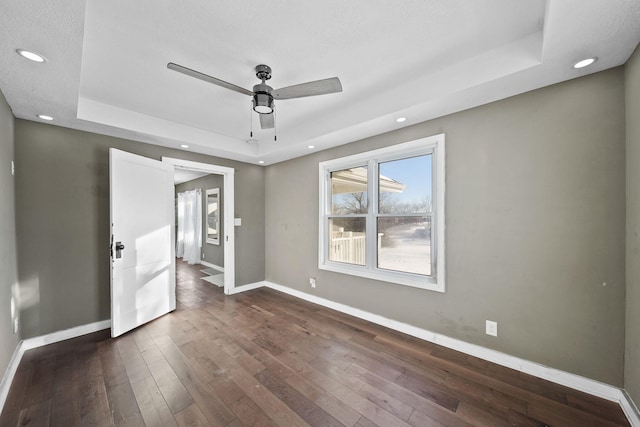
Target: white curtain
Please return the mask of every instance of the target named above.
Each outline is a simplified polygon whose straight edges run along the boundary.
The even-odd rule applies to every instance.
[[[176,244],[176,256],[191,264],[199,263],[200,259],[200,250],[202,246],[202,191],[199,189],[178,193],[178,209],[177,213],[178,225]]]

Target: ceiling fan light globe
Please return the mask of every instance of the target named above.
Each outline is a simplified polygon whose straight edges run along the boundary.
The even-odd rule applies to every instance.
[[[266,106],[257,106],[253,108],[255,109],[253,110],[260,114],[271,114],[273,111],[270,107]]]

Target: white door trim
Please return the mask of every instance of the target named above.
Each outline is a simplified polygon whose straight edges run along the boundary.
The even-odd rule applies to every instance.
[[[235,212],[234,203],[234,177],[235,169],[222,166],[167,157],[162,157],[162,161],[172,165],[176,168],[204,172],[211,174],[223,175],[224,201],[224,219],[223,217],[225,235],[224,238],[224,266],[225,270],[224,281],[224,293],[227,295],[231,294],[235,286],[235,237],[234,216]],[[171,231],[175,234],[175,230]]]

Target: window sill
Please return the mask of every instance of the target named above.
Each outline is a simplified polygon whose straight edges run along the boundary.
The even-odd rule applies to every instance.
[[[319,264],[319,269],[344,274],[396,284],[422,289],[443,293],[445,292],[444,281],[437,281],[431,278],[407,273],[398,272],[383,270],[370,270],[363,266],[351,265],[333,262],[327,262],[323,264]]]

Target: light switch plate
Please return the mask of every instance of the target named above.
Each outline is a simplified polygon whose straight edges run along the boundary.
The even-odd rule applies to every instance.
[[[234,226],[241,226],[242,222],[241,218],[234,218]]]
[[[489,335],[498,337],[497,336],[497,322],[488,320],[486,320],[486,334]]]

